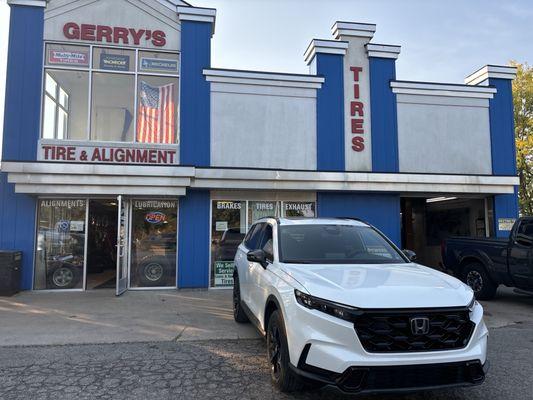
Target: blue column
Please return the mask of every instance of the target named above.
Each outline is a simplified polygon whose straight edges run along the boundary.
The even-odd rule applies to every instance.
[[[496,88],[497,92],[489,102],[489,106],[492,162],[493,175],[517,175],[513,104],[512,89],[512,80],[506,79],[489,78],[489,85]],[[497,237],[508,237],[510,231],[500,231],[498,228],[498,220],[501,218],[517,218],[519,213],[518,206],[518,193],[516,188],[514,194],[498,195],[494,195],[494,216],[495,232]]]
[[[344,217],[359,218],[373,225],[390,238],[397,246],[401,246],[400,201],[400,197],[396,194],[374,194],[352,193],[328,192],[318,192],[317,197],[318,217]]]
[[[371,107],[372,113],[371,118],[372,134],[372,172],[399,172],[398,141],[397,108],[396,96],[390,86],[390,82],[396,79],[395,60],[396,59],[369,57],[370,71],[370,89]]]
[[[209,284],[210,220],[210,195],[209,191],[203,190],[189,190],[186,196],[180,199],[179,208],[178,256],[178,288],[207,288]]]
[[[212,23],[188,21],[181,22],[181,67],[180,126],[180,161],[181,165],[210,166],[210,87],[203,74],[203,69],[210,67],[211,40],[212,28]]]
[[[44,8],[40,6],[11,5],[5,104],[2,161],[35,161],[40,130],[40,112],[42,77]],[[7,174],[0,173],[0,248],[7,250],[21,250],[23,254],[23,265],[21,287],[25,289],[31,289],[32,285],[34,251],[35,247],[36,199],[30,196],[15,193],[14,185],[7,182]]]
[[[316,53],[316,71],[318,75],[322,75],[326,79],[322,87],[318,90],[317,97],[317,170],[322,171],[345,171],[345,152],[344,145],[345,137],[344,114],[344,96],[343,55]]]

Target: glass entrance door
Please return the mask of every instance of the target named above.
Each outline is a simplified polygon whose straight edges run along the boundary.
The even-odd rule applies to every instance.
[[[118,195],[118,220],[117,243],[117,262],[116,285],[116,295],[119,296],[127,290],[128,282],[128,247],[129,225],[129,201]]]

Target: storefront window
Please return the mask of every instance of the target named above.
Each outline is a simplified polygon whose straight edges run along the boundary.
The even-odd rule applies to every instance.
[[[171,144],[176,143],[177,122],[178,108],[177,110],[178,88],[178,79],[169,77],[139,76],[137,118],[137,130],[136,141],[142,143],[156,143]]]
[[[211,286],[216,287],[229,287],[233,286],[233,279],[234,259],[237,248],[242,241],[246,233],[246,202],[240,201],[228,201],[218,200],[212,202],[212,227],[211,240],[212,238],[211,251],[212,267]]]
[[[274,217],[279,215],[279,206],[278,202],[272,201],[248,201],[248,222],[249,226],[259,219],[266,217]]]
[[[239,245],[243,240],[250,226],[261,218],[270,216],[277,217],[281,215],[289,217],[315,217],[316,202],[272,201],[264,201],[258,200],[254,201],[214,200],[212,204],[211,239],[211,287],[233,287],[234,258]]]
[[[307,217],[311,218],[315,217],[315,202],[283,202],[283,217]]]
[[[91,116],[91,139],[98,141],[110,141],[127,142],[133,140],[134,115],[134,76],[118,74],[101,73],[93,73],[92,115]]]
[[[162,200],[134,200],[132,215],[132,247],[130,287],[176,287],[176,258],[177,236],[177,202]]]
[[[43,137],[50,139],[63,139],[82,140],[86,138],[88,87],[88,73],[79,71],[54,70],[48,69],[45,75],[45,91],[43,103]]]
[[[175,53],[144,51],[114,47],[80,46],[48,43],[46,47],[45,77],[43,87],[43,110],[42,137],[46,139],[87,140],[102,141],[174,144],[179,142],[179,55]]]
[[[71,200],[53,199],[53,200],[39,200],[36,264],[35,268],[34,289],[77,289],[82,288],[83,284],[84,254],[86,229],[85,223],[86,219],[86,200]]]

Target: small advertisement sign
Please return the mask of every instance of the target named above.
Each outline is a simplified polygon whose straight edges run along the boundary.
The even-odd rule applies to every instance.
[[[83,232],[84,230],[84,221],[70,221],[70,231],[73,232]]]
[[[219,232],[225,232],[227,229],[228,231],[228,221],[216,221],[216,231]]]
[[[100,55],[100,69],[106,70],[121,71],[130,71],[130,56],[126,55],[110,54],[106,54],[104,53]]]
[[[215,261],[214,266],[214,285],[218,287],[222,287],[224,286],[228,287],[233,286],[233,281],[234,261]]]
[[[167,220],[167,216],[163,213],[158,211],[154,211],[147,213],[145,216],[145,221],[151,224],[158,224],[163,223]]]
[[[178,73],[179,67],[178,60],[163,59],[142,57],[140,63],[140,69],[144,71],[152,71],[174,73]]]
[[[499,218],[498,221],[498,230],[503,231],[511,231],[513,226],[516,221],[516,219],[514,218]]]
[[[55,65],[65,65],[88,66],[89,64],[89,53],[86,51],[60,50],[50,49],[48,56],[48,63]]]

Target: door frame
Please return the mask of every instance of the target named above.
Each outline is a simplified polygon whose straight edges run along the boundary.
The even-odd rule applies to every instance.
[[[118,204],[117,239],[116,282],[116,296],[119,296],[126,292],[129,288],[130,264],[130,254],[129,254],[131,238],[130,234],[131,218],[131,200],[118,194],[117,199]],[[125,224],[125,232],[122,232],[122,225]],[[121,272],[125,272],[123,277],[121,279]],[[123,252],[121,256],[121,248]]]

